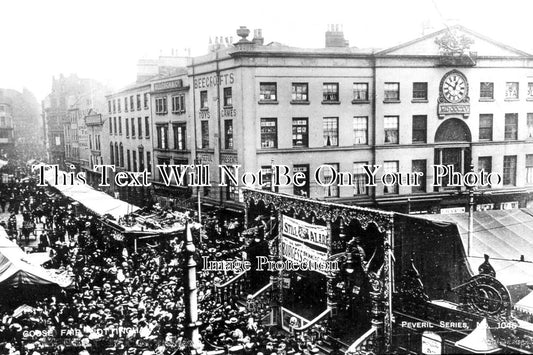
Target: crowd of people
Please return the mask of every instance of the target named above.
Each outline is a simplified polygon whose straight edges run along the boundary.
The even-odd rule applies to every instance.
[[[136,250],[127,245],[124,236],[102,221],[46,187],[39,187],[33,179],[27,178],[8,184],[0,184],[0,194],[11,217],[1,223],[11,239],[26,247],[36,238],[35,251],[50,252],[51,259],[43,267],[60,270],[73,278],[72,287],[41,290],[30,289],[30,294],[0,306],[0,354],[21,355],[70,354],[184,354],[189,344],[184,335],[185,293],[182,277],[181,250],[184,242],[181,235],[153,239]],[[253,354],[307,354],[318,352],[317,343],[321,338],[310,334],[290,334],[264,324],[263,320],[269,311],[268,307],[256,312],[246,306],[246,302],[239,303],[239,294],[222,300],[216,289],[236,275],[230,271],[203,271],[199,262],[198,278],[199,328],[205,352],[216,354],[232,353]],[[215,260],[244,258],[246,250],[251,244],[260,242],[263,235],[254,234],[251,239],[243,237],[241,224],[236,218],[228,219],[222,224],[215,215],[203,217],[203,227],[194,231],[198,262],[204,254]],[[16,312],[16,301],[24,302],[23,311]],[[22,288],[11,290],[16,294],[25,294]],[[22,215],[22,227],[17,222],[16,215]]]

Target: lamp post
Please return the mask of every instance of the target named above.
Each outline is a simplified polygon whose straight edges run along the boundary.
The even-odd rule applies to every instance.
[[[198,217],[198,222],[201,224],[202,219],[201,214],[201,201],[200,190],[200,186],[197,186],[197,199]],[[196,167],[200,166],[201,164],[201,159],[197,158],[194,161]],[[200,183],[200,181],[197,182]]]
[[[197,263],[194,259],[195,249],[191,229],[188,221],[185,226],[185,239],[182,250],[183,258],[183,270],[184,292],[185,314],[184,324],[185,332],[185,338],[188,341],[190,354],[202,354],[203,345],[200,340],[198,314],[197,288],[196,275],[196,267]]]
[[[275,192],[274,179],[274,160],[272,157],[271,162],[271,191],[274,192]]]
[[[469,201],[469,220],[468,229],[467,250],[467,256],[470,257],[471,255],[471,251],[473,236],[473,223],[474,201],[474,186],[470,186],[468,187]],[[471,164],[470,167],[470,171],[473,172],[474,168],[473,164]]]

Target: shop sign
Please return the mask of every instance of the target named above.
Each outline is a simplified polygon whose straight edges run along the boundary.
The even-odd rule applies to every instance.
[[[465,213],[465,207],[454,207],[452,208],[443,208],[440,210],[441,214],[450,214]]]
[[[177,80],[165,82],[157,83],[154,84],[154,91],[164,90],[171,89],[179,88],[183,87],[183,83],[182,79],[179,79]]]
[[[461,104],[443,103],[439,103],[438,108],[438,114],[440,118],[442,118],[446,115],[459,114],[463,115],[466,117],[468,117],[470,113],[470,105],[468,104]]]
[[[489,203],[487,204],[478,204],[476,207],[476,211],[483,211],[492,210],[494,209],[494,205],[493,203]]]
[[[213,158],[212,154],[198,154],[197,156],[201,163],[209,163],[213,162]]]
[[[234,73],[224,73],[226,74],[215,75],[217,74],[202,77],[194,79],[193,84],[195,89],[203,89],[220,85],[227,86],[233,84],[235,80],[234,77]]]
[[[518,201],[513,201],[511,202],[504,202],[500,204],[500,210],[518,209],[519,205]]]
[[[238,164],[238,159],[236,154],[222,154],[221,157],[221,163],[224,164]]]

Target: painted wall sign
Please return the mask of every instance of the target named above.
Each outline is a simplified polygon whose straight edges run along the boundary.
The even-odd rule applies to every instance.
[[[207,88],[219,85],[230,85],[234,83],[234,73],[227,73],[229,74],[212,75],[194,79],[194,89],[200,89]]]
[[[225,108],[221,110],[221,117],[235,117],[236,115],[237,114],[235,109],[231,108]]]
[[[210,114],[208,110],[200,110],[198,113],[200,119],[210,119]]]
[[[157,83],[154,84],[154,90],[156,91],[161,90],[165,90],[170,89],[179,88],[183,87],[183,83],[182,79],[179,79],[177,80],[165,82]]]

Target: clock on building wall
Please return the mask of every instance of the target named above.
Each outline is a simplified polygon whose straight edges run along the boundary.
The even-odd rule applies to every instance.
[[[467,84],[465,78],[458,72],[449,72],[444,78],[442,92],[444,96],[449,102],[456,103],[462,101],[466,97],[467,91]]]
[[[470,114],[470,109],[468,91],[469,89],[468,82],[464,74],[457,70],[452,70],[444,75],[440,83],[438,106],[438,115],[442,118],[448,115],[461,115],[466,118]]]

